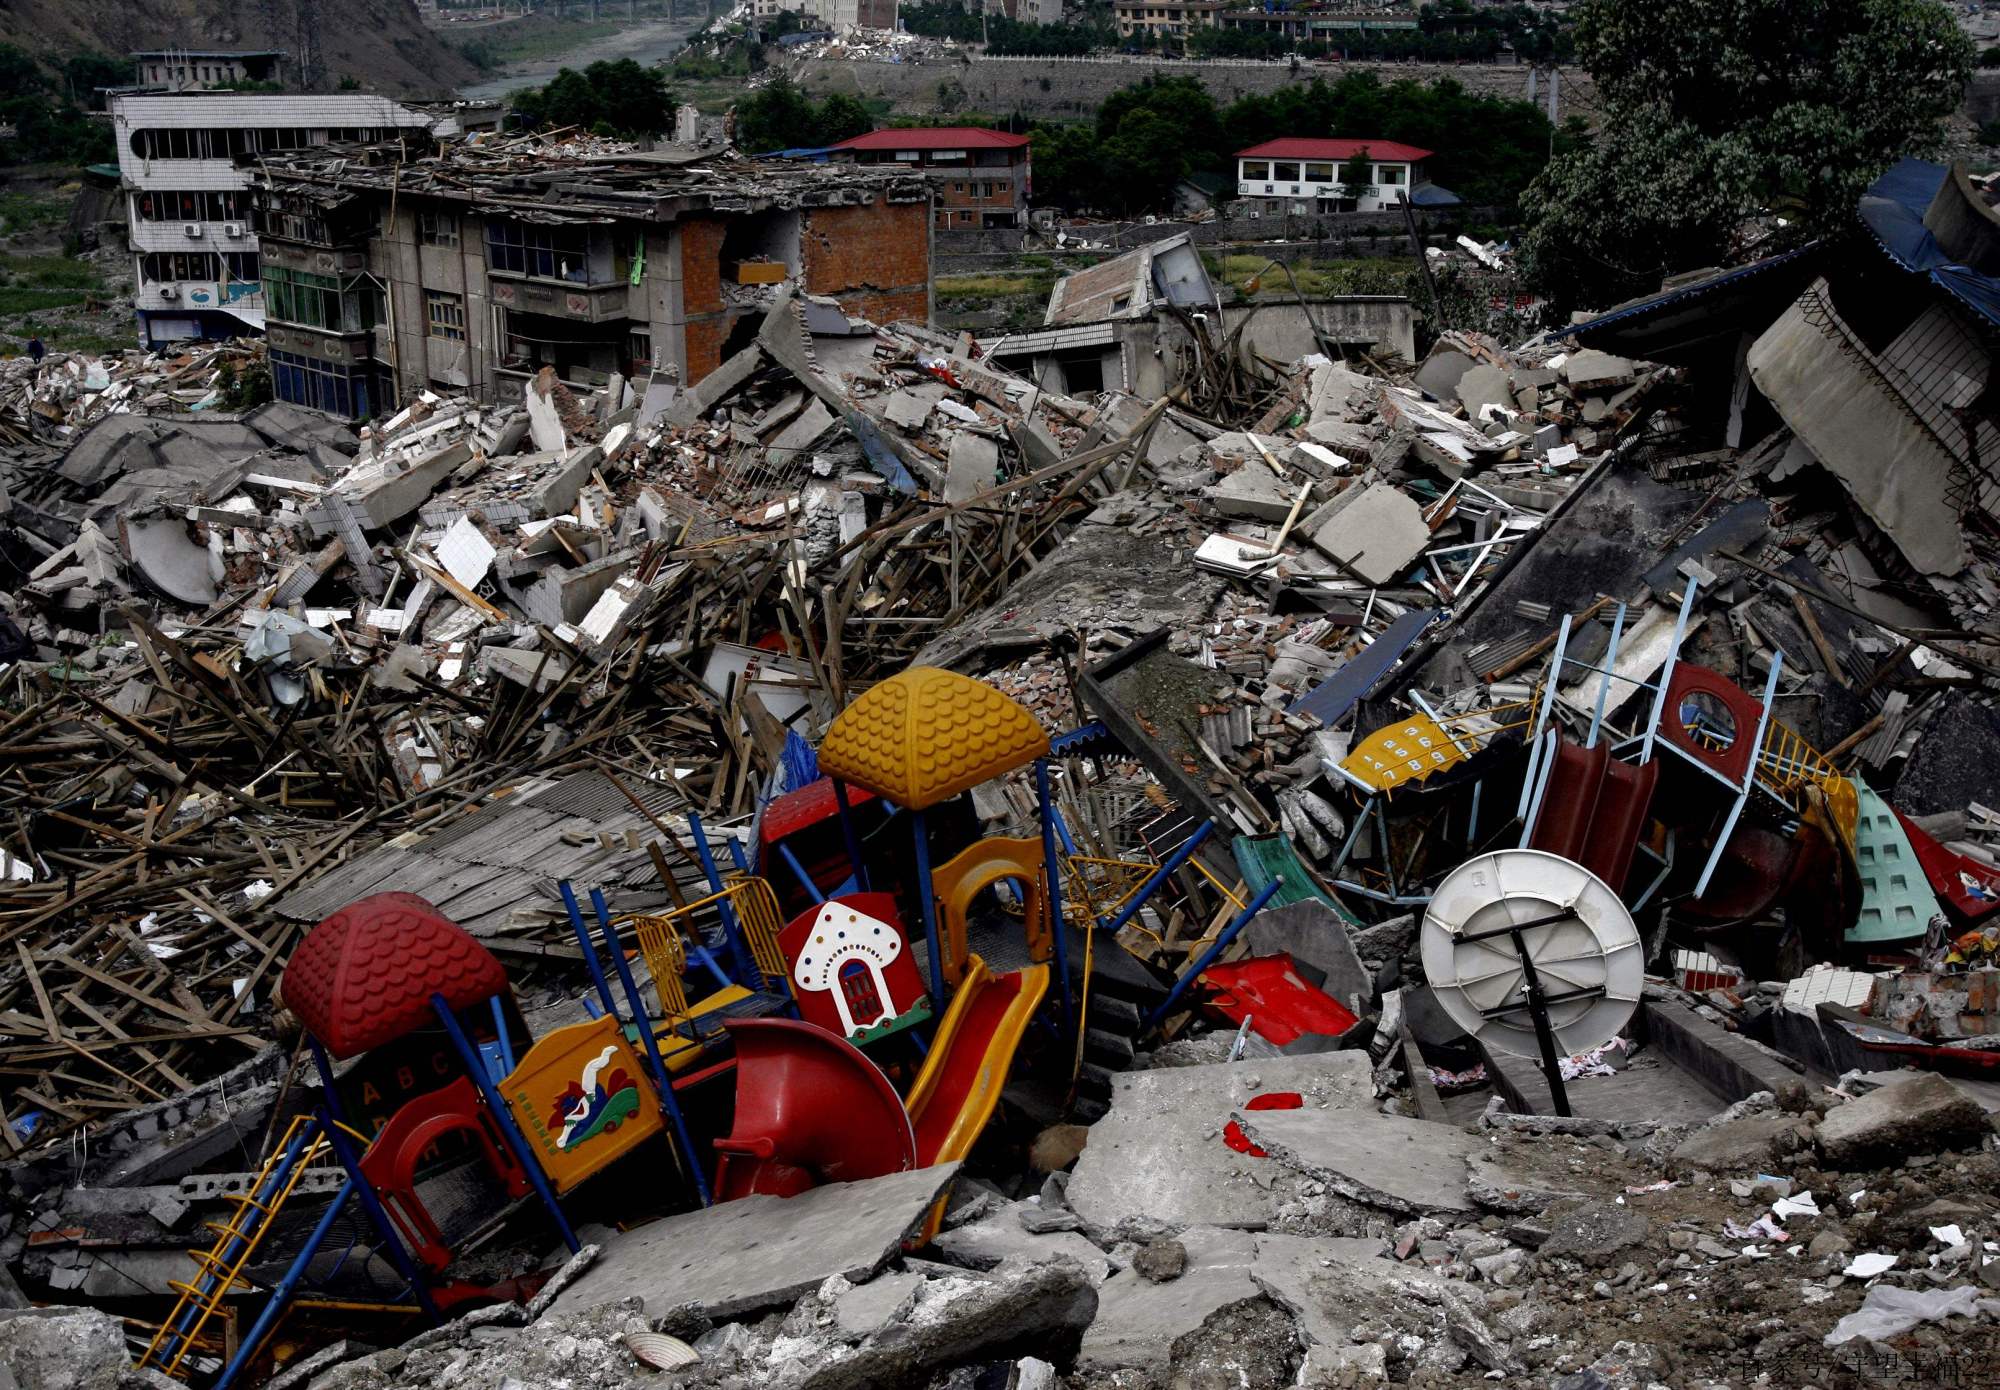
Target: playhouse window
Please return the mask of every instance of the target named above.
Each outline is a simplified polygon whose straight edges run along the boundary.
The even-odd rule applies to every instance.
[[[841,967],[839,973],[839,986],[848,1005],[850,1016],[857,1027],[871,1026],[880,1020],[886,1011],[869,967],[861,960],[850,960]]]

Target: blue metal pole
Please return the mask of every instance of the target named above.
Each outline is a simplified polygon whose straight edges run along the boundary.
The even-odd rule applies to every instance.
[[[1281,875],[1262,890],[1242,912],[1235,917],[1193,966],[1178,979],[1164,1000],[1142,1023],[1141,1034],[1151,1031],[1166,1017],[1175,1003],[1205,970],[1210,967],[1247,924],[1264,906],[1283,884]]]
[[[573,888],[567,880],[561,880],[558,885],[574,933],[582,949],[587,966],[606,1014],[616,1017],[616,1008],[596,947],[584,922]]]
[[[925,815],[921,810],[912,810],[911,814],[920,903],[927,944],[932,1006],[938,1018],[942,1018],[946,1003],[945,981],[937,920]]]
[[[728,838],[727,842],[731,858],[738,871],[746,875],[750,874],[750,867],[745,857],[741,841],[732,833]]]
[[[449,1003],[442,994],[433,993],[429,1001],[486,1104],[494,1122],[550,1214],[566,1247],[573,1255],[581,1248],[559,1204],[538,1158],[528,1146],[503,1098],[478,1064],[477,1054],[461,1027]]]
[[[729,901],[723,898],[717,905],[725,937],[729,946],[732,959],[738,969],[740,982],[752,989],[761,990],[765,984],[743,937],[741,926]],[[689,814],[689,822],[699,861],[713,893],[720,894],[726,889],[716,866],[712,851],[698,815]]]
[[[228,1390],[247,1362],[253,1357],[290,1300],[320,1246],[329,1234],[347,1199],[355,1190],[355,1180],[350,1176],[323,1213],[304,1245],[272,1292],[248,1334],[239,1342],[238,1349],[214,1386],[214,1390]]]
[[[273,1197],[285,1184],[291,1171],[300,1160],[301,1153],[314,1137],[314,1125],[306,1125],[290,1142],[280,1160],[250,1197],[249,1204],[258,1210],[258,1224],[269,1221]],[[213,1266],[205,1266],[197,1286],[203,1298],[189,1301],[168,1338],[161,1347],[162,1361],[170,1360],[192,1333],[193,1328],[202,1319],[204,1300],[224,1278]],[[219,1254],[220,1263],[225,1268],[233,1264],[258,1227],[254,1226],[232,1240]]]
[[[601,890],[593,888],[590,893],[591,903],[622,986],[627,996],[659,1093],[659,1104],[672,1126],[679,1147],[687,1159],[702,1205],[711,1205],[710,1192],[690,1135],[673,1090],[671,1076],[657,1047],[657,1039],[611,922]]]
[[[825,896],[804,868],[789,845],[781,843],[777,847],[780,856],[795,876],[803,889],[816,905],[826,902]]]
[[[1073,1016],[1073,1000],[1070,976],[1067,969],[1067,949],[1062,904],[1061,860],[1057,852],[1056,813],[1051,793],[1047,758],[1036,759],[1036,777],[1045,865],[1045,892],[1062,1007],[1062,1032],[1067,1036],[1078,1023]],[[1095,924],[1087,921],[1082,930],[1092,930]]]
[[[499,1052],[503,1067],[502,1077],[512,1073],[516,1064],[500,995],[495,994],[490,1002],[492,1015],[496,1031]]]
[[[871,891],[868,871],[862,857],[858,832],[847,797],[846,784],[837,777],[832,779],[834,795],[846,850],[855,881],[861,892]]]
[[[1114,934],[1141,909],[1160,884],[1181,867],[1213,830],[1213,822],[1205,820],[1193,833],[1145,882],[1129,902],[1101,929]]]
[[[322,1108],[321,1123],[334,1152],[352,1182],[354,1190],[399,1275],[406,1280],[433,1326],[444,1321],[433,1301],[420,1271],[407,1251],[376,1191],[360,1167],[361,1157],[342,1124],[344,1117],[336,1089],[331,1062],[318,1038],[307,1037],[322,1084]]]

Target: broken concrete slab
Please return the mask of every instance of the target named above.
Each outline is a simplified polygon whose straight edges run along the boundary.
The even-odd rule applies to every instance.
[[[1400,489],[1384,482],[1349,488],[1304,523],[1310,544],[1367,583],[1379,586],[1395,582],[1430,542],[1432,536],[1416,501]]]
[[[628,1232],[607,1247],[597,1263],[556,1301],[555,1312],[576,1312],[636,1293],[655,1314],[692,1302],[709,1318],[723,1318],[789,1302],[836,1274],[861,1281],[882,1268],[922,1224],[927,1211],[955,1177],[959,1164],[952,1163],[855,1182],[815,1187],[792,1198],[754,1196],[671,1217]]]
[[[1000,460],[999,445],[993,440],[969,431],[962,430],[952,436],[944,495],[946,503],[965,503],[994,484]]]
[[[1289,515],[1299,485],[1285,482],[1260,462],[1244,464],[1221,476],[1217,482],[1203,490],[1202,496],[1223,516],[1282,522]]]
[[[1093,1126],[1090,1144],[1079,1158],[1067,1189],[1069,1204],[1090,1230],[1155,1235],[1200,1225],[1259,1228],[1267,1224],[1277,1198],[1252,1172],[1269,1161],[1234,1152],[1222,1142],[1222,1130],[1232,1112],[1265,1091],[1296,1091],[1311,1105],[1351,1111],[1373,1106],[1372,1072],[1365,1053],[1347,1052],[1127,1073],[1114,1077],[1110,1112]]]
[[[1233,1118],[1255,1144],[1271,1153],[1272,1158],[1322,1181],[1345,1197],[1406,1214],[1471,1211],[1475,1207],[1466,1192],[1467,1160],[1484,1148],[1482,1141],[1453,1126],[1364,1110],[1300,1110],[1242,1111]]]
[[[1830,1110],[1819,1123],[1816,1139],[1826,1164],[1842,1168],[1866,1167],[1875,1161],[1966,1147],[1993,1135],[1995,1127],[1978,1100],[1939,1074],[1913,1072],[1905,1079]]]
[[[1480,422],[1482,408],[1489,405],[1511,412],[1516,404],[1508,372],[1504,368],[1482,363],[1471,368],[1461,377],[1456,386],[1457,396],[1469,420]]]
[[[1359,1017],[1373,994],[1374,973],[1364,969],[1346,925],[1330,907],[1315,898],[1263,910],[1246,925],[1241,936],[1252,956],[1286,953],[1312,982]]]
[[[1086,1273],[1070,1262],[1035,1265],[1009,1280],[949,1279],[922,1283],[906,1320],[893,1322],[862,1342],[860,1346],[815,1369],[799,1383],[797,1390],[914,1390],[934,1383],[944,1369],[975,1362],[1005,1360],[1037,1350],[1063,1360],[1098,1313],[1099,1301]]]
[[[1810,1139],[1813,1130],[1809,1118],[1776,1110],[1743,1116],[1707,1126],[1686,1138],[1673,1151],[1669,1160],[1675,1171],[1688,1172],[1699,1170],[1728,1175],[1759,1171],[1779,1157],[1803,1147]]]
[[[17,1386],[22,1390],[114,1390],[129,1367],[123,1324],[117,1317],[101,1310],[59,1306],[0,1312],[0,1385]]]
[[[1078,1372],[1099,1375],[1124,1369],[1165,1371],[1174,1339],[1198,1328],[1216,1310],[1260,1294],[1251,1272],[1256,1254],[1256,1238],[1248,1232],[1197,1226],[1182,1232],[1179,1239],[1187,1254],[1181,1275],[1168,1282],[1152,1282],[1135,1269],[1121,1270],[1098,1289],[1098,1316],[1084,1335],[1077,1362]]]
[[[180,603],[204,607],[214,602],[218,593],[209,550],[192,539],[186,523],[175,516],[164,515],[147,518],[121,518],[118,527],[126,554],[135,572],[150,588]]]
[[[854,1286],[837,1297],[834,1304],[835,1324],[843,1336],[858,1339],[871,1335],[907,1313],[926,1281],[921,1273],[885,1271],[867,1282]]]
[[[981,1270],[991,1269],[1006,1261],[1037,1263],[1058,1258],[1073,1259],[1087,1270],[1096,1284],[1110,1277],[1111,1263],[1093,1243],[1074,1231],[1033,1232],[1022,1224],[1022,1211],[1035,1210],[1030,1203],[1013,1203],[988,1212],[977,1220],[938,1235],[931,1243],[931,1250],[948,1261]]]
[[[1415,374],[1414,381],[1416,386],[1434,399],[1448,402],[1456,399],[1460,381],[1476,364],[1469,355],[1441,345],[1435,347]]]
[[[805,408],[770,440],[766,447],[777,455],[782,464],[789,465],[800,454],[807,451],[833,427],[836,418],[821,401],[814,399],[806,404]]]
[[[1593,349],[1586,349],[1569,354],[1560,369],[1562,378],[1578,393],[1605,393],[1631,384],[1637,379],[1634,364],[1628,359]]]

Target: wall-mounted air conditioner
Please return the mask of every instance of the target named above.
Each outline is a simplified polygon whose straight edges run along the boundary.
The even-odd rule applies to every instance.
[[[203,234],[203,229],[200,223],[188,223],[183,225],[183,235],[189,239],[200,239]]]
[[[177,285],[168,284],[158,287],[157,293],[162,300],[174,300],[178,298],[179,293]]]
[[[245,234],[245,225],[240,223],[227,223],[224,228],[225,236],[231,239],[241,239]]]

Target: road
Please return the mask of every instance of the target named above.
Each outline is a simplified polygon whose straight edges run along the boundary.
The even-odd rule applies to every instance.
[[[686,38],[706,21],[701,16],[676,19],[653,18],[636,20],[620,33],[586,42],[563,54],[511,65],[502,73],[460,89],[459,96],[468,99],[498,98],[523,88],[544,84],[564,67],[580,68],[592,62],[630,57],[644,66],[669,59],[683,47]]]

